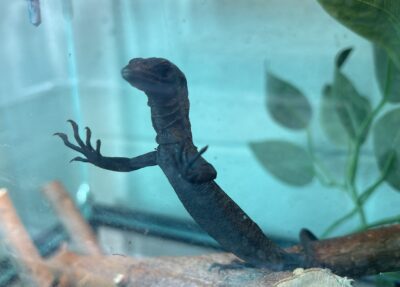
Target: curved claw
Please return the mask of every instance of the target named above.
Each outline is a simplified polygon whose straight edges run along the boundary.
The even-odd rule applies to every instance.
[[[182,171],[185,178],[191,182],[198,184],[214,180],[217,175],[215,168],[201,157],[207,150],[209,146],[205,146],[193,155],[190,159],[188,154],[184,154],[185,159],[183,169]]]
[[[200,157],[201,155],[207,151],[208,147],[208,145],[204,146],[206,147],[201,148],[199,152],[187,163],[185,170],[187,172]]]
[[[91,144],[91,131],[89,127],[85,127],[86,131],[86,146],[92,150],[93,148]]]
[[[100,148],[101,144],[100,140],[96,140],[96,150],[94,150],[91,144],[91,139],[92,133],[89,127],[85,127],[86,131],[86,135],[85,144],[79,135],[79,128],[77,123],[70,119],[68,121],[71,125],[73,130],[73,134],[77,144],[72,144],[69,140],[67,134],[63,133],[55,133],[55,135],[61,138],[66,146],[82,154],[84,156],[78,156],[72,159],[70,162],[76,161],[93,163],[94,164],[101,160]]]
[[[96,142],[96,152],[100,155],[101,141],[99,138]]]
[[[77,156],[79,157],[76,157],[70,160],[70,163],[74,161],[86,162],[90,162],[85,158],[84,158]]]
[[[79,146],[84,147],[84,144],[82,140],[79,135],[79,128],[76,122],[70,119],[66,121],[71,124],[73,131],[74,137],[76,141],[79,145]]]
[[[54,133],[53,136],[59,136],[64,142],[68,142],[68,136],[64,133],[56,132],[58,133]]]
[[[81,152],[82,152],[82,149],[80,147],[76,146],[69,142],[68,137],[66,134],[62,133],[55,133],[52,135],[60,137],[63,141],[66,146],[76,151]]]

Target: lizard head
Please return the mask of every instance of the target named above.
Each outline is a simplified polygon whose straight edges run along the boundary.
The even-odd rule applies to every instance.
[[[183,73],[174,64],[167,60],[162,58],[135,58],[130,60],[129,64],[122,69],[121,73],[123,78],[131,84],[131,85],[144,92],[150,97],[155,97],[159,100],[168,99],[175,96],[181,89],[186,89],[186,79]]]

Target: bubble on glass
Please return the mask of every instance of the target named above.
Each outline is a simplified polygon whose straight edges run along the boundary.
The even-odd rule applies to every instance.
[[[77,192],[76,195],[77,204],[82,205],[86,204],[89,198],[90,194],[90,188],[89,184],[85,183],[82,183],[79,187]]]
[[[41,20],[40,1],[38,0],[28,0],[28,7],[29,19],[32,25],[37,26],[38,26],[41,24]]]

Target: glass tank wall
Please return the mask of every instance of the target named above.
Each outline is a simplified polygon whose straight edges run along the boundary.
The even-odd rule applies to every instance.
[[[157,145],[145,94],[129,85],[121,76],[121,70],[132,58],[163,57],[176,64],[186,76],[189,90],[190,114],[194,144],[200,148],[209,145],[203,157],[216,168],[218,185],[267,233],[278,241],[297,242],[300,228],[309,228],[318,236],[342,235],[376,224],[381,220],[398,221],[400,200],[398,179],[388,180],[387,175],[396,176],[395,138],[387,135],[396,132],[398,116],[385,113],[395,108],[394,101],[385,103],[369,124],[370,130],[363,140],[358,136],[371,112],[381,103],[384,77],[378,77],[386,72],[386,55],[381,48],[375,51],[378,61],[374,62],[374,50],[369,38],[360,36],[329,15],[317,1],[275,0],[195,1],[173,0],[74,0],[40,1],[41,24],[36,26],[31,23],[36,16],[28,13],[28,0],[2,2],[1,16],[0,151],[0,186],[7,188],[15,206],[30,234],[35,238],[56,224],[57,220],[40,191],[42,185],[53,180],[61,181],[79,205],[96,204],[175,220],[192,221],[161,169],[155,166],[128,173],[107,171],[86,163],[68,161],[80,154],[66,147],[54,133],[63,131],[75,144],[68,118],[77,121],[83,139],[86,125],[92,129],[92,145],[97,138],[102,140],[101,150],[103,155],[132,157],[153,151]],[[129,253],[129,234],[108,231],[101,234],[103,247],[107,252]],[[190,254],[205,252],[186,247],[167,248],[160,244],[158,249],[134,251],[143,255]],[[337,105],[334,93],[350,94],[355,100],[344,99]],[[146,245],[146,239],[138,240],[137,246]]]

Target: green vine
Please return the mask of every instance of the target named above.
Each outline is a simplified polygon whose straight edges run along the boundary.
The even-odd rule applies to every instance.
[[[400,109],[394,110],[395,121],[393,119],[393,111],[380,116],[384,107],[393,100],[392,86],[394,72],[396,76],[400,75],[399,69],[394,71],[392,61],[386,58],[386,69],[384,73],[384,86],[381,99],[373,109],[367,97],[360,95],[350,80],[340,71],[351,53],[352,48],[340,51],[336,58],[333,83],[324,87],[321,110],[323,128],[329,138],[338,144],[347,146],[347,156],[346,163],[343,169],[343,177],[339,180],[332,174],[324,161],[320,159],[315,149],[312,129],[310,127],[312,109],[307,99],[298,88],[286,81],[270,73],[267,74],[267,109],[275,121],[289,129],[296,130],[304,130],[306,134],[306,148],[286,141],[273,140],[249,144],[252,150],[262,165],[273,175],[282,181],[295,186],[302,186],[310,183],[315,177],[321,185],[330,189],[336,189],[345,193],[354,205],[350,210],[326,227],[322,234],[323,238],[329,236],[344,224],[357,215],[359,220],[359,225],[356,230],[363,230],[385,224],[398,222],[400,217],[396,216],[375,222],[369,222],[365,210],[365,205],[386,181],[400,191],[400,181],[393,181],[392,173],[397,166],[396,148],[400,143],[400,132],[393,137],[390,131],[377,135],[381,130],[385,130],[386,124],[398,121],[400,126]],[[359,170],[363,147],[370,133],[374,125],[374,139],[385,137],[384,142],[391,142],[382,155],[380,143],[375,145],[375,152],[380,170],[378,176],[370,185],[363,189],[358,186],[360,180]],[[379,129],[375,128],[378,124],[382,125]]]
[[[322,236],[325,237],[329,235],[344,223],[358,213],[360,218],[360,228],[357,230],[364,230],[377,225],[377,223],[368,224],[364,209],[364,205],[370,197],[385,180],[394,160],[395,155],[394,151],[387,161],[384,170],[376,181],[370,186],[360,193],[359,192],[356,184],[357,180],[357,173],[359,165],[360,155],[361,149],[364,143],[363,138],[364,136],[368,135],[371,124],[376,118],[387,102],[390,88],[392,69],[392,65],[389,60],[387,67],[385,88],[383,97],[375,108],[364,121],[357,133],[357,135],[353,143],[351,143],[352,148],[350,148],[348,166],[345,175],[345,182],[346,180],[345,190],[352,200],[355,208],[333,223],[323,232]],[[393,218],[388,221],[393,222]],[[386,222],[384,219],[380,222]],[[314,152],[311,149],[310,152]]]

